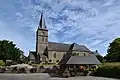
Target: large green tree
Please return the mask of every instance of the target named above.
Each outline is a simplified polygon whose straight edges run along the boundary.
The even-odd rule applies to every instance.
[[[0,40],[0,60],[4,60],[4,61],[9,59],[15,61],[19,60],[20,58],[21,53],[22,51],[18,48],[16,46],[12,41],[4,40]]]
[[[111,61],[116,62],[114,61],[120,62],[120,38],[116,38],[112,43],[111,42],[108,48],[107,52],[108,54],[104,57],[109,61]]]

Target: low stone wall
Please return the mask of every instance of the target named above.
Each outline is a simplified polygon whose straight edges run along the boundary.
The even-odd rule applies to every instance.
[[[21,66],[23,67],[12,66],[14,67],[7,66],[3,66],[5,67],[0,67],[0,73],[48,73],[55,72],[54,68],[45,68],[42,66],[33,67],[31,68]]]

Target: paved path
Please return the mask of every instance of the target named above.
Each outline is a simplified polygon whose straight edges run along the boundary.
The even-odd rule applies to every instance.
[[[35,74],[0,74],[0,80],[49,80],[50,78],[51,77],[47,74],[42,73],[39,73]]]
[[[73,77],[67,78],[61,78],[53,77],[51,78],[48,74],[44,73],[38,73],[36,74],[0,74],[0,80],[120,80],[120,79],[118,79],[106,78],[100,77],[86,76]]]
[[[120,80],[120,79],[107,78],[99,77],[87,76],[76,76],[78,77],[65,78],[50,78],[50,80]]]

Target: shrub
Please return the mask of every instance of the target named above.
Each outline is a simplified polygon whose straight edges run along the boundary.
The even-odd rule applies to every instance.
[[[98,76],[111,77],[119,77],[120,79],[120,63],[107,63],[100,65],[98,69],[96,70],[95,74]]]
[[[52,71],[52,72],[57,73],[58,71],[58,67],[57,66],[53,66]]]
[[[17,67],[13,67],[11,70],[12,73],[16,73],[17,71]]]
[[[46,72],[49,73],[53,72],[52,71],[51,68],[46,68]]]
[[[0,60],[0,66],[4,66],[5,64],[3,60]]]
[[[30,71],[30,73],[35,73],[37,70],[37,68],[31,68]]]
[[[26,70],[24,66],[23,68],[19,68],[18,71],[18,73],[26,73]]]
[[[3,67],[0,68],[0,73],[3,73],[7,70]]]
[[[6,60],[6,66],[8,66],[12,65],[12,60]]]
[[[40,66],[39,68],[39,72],[44,73],[46,72],[46,68],[45,70],[44,66]]]
[[[6,67],[6,72],[4,73],[11,73],[11,67]]]
[[[88,70],[84,70],[86,71],[83,71],[85,77],[89,72]]]
[[[11,66],[12,63],[10,62],[6,62],[6,66]]]
[[[17,65],[17,62],[12,62],[12,65]]]

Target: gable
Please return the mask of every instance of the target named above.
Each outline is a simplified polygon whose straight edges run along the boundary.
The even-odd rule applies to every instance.
[[[77,44],[78,43],[74,43],[73,51],[74,50],[75,51],[88,52],[90,51],[86,46]]]
[[[29,59],[31,60],[35,60],[37,56],[35,51],[30,51],[29,54]]]

